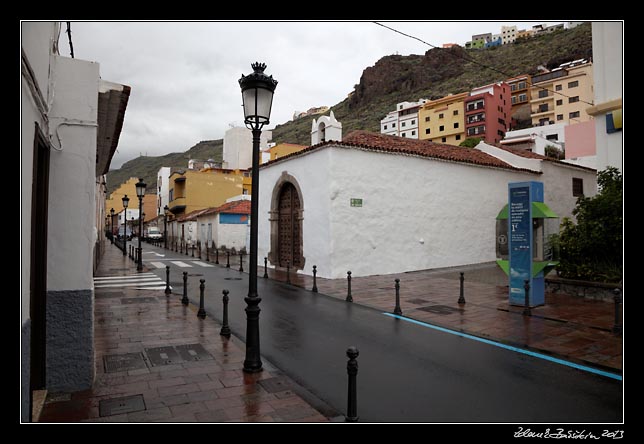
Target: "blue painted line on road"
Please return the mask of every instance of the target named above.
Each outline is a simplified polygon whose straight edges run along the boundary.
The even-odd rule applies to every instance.
[[[424,322],[386,312],[382,314],[392,317],[447,333],[452,334],[481,342],[516,352],[524,354],[581,370],[621,381],[623,376],[604,371],[546,355],[497,342],[472,335],[429,324]]]

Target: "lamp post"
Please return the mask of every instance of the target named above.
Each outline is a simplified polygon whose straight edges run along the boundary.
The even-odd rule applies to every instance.
[[[128,197],[126,193],[122,199],[122,200],[124,211],[124,226],[123,247],[123,256],[126,256],[126,247],[127,239],[126,235],[127,221],[127,210],[129,202],[130,199]]]
[[[269,123],[274,91],[278,82],[264,73],[267,64],[256,62],[251,65],[254,71],[250,74],[239,79],[242,95],[245,125],[252,131],[253,142],[252,154],[251,224],[249,266],[249,288],[248,295],[245,299],[247,306],[246,354],[243,366],[243,372],[254,373],[262,370],[262,364],[260,354],[259,316],[260,311],[259,304],[261,300],[257,293],[257,256],[258,234],[259,166],[259,147],[262,127]]]
[[[165,205],[164,208],[164,246],[166,250],[168,248],[167,243],[167,218],[169,211],[169,209],[167,205]]]
[[[114,219],[113,221],[114,212],[115,212],[113,208],[111,208],[110,211],[110,236],[111,244],[113,244],[113,229]]]
[[[139,230],[138,234],[137,263],[137,271],[143,271],[142,262],[142,252],[141,241],[143,230],[143,210],[142,212],[143,199],[145,192],[146,185],[141,177],[135,186],[136,188],[136,193],[139,200]]]

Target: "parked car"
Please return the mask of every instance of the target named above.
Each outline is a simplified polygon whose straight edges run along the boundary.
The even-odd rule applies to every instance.
[[[147,231],[147,235],[146,238],[150,240],[158,240],[163,238],[163,234],[160,231],[158,227],[149,227]]]

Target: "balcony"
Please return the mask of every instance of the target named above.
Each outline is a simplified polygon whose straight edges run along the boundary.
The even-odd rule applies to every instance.
[[[186,207],[186,198],[184,197],[179,197],[170,201],[168,205],[170,212],[171,212],[176,215],[184,212],[184,211]]]

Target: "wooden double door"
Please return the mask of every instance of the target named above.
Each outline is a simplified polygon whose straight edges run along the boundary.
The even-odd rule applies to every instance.
[[[301,203],[299,195],[294,185],[286,181],[280,191],[278,202],[278,259],[280,267],[286,267],[288,262],[291,268],[298,269],[302,269],[302,242],[301,211]]]

